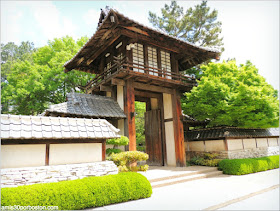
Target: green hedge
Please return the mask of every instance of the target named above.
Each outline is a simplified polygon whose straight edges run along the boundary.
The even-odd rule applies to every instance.
[[[264,171],[272,169],[279,168],[279,155],[275,155],[275,156],[264,157],[258,158],[238,159],[227,159],[220,161],[218,165],[218,169],[223,171],[224,174],[235,175],[241,175]]]
[[[47,183],[30,185],[15,187],[1,189],[1,205],[4,206],[14,205],[29,206],[58,206],[60,210],[75,210],[93,207],[97,207],[115,203],[124,202],[137,199],[150,197],[152,193],[152,189],[150,184],[146,177],[138,173],[132,172],[128,172],[126,173],[120,173],[116,175],[109,175],[97,177],[86,177],[86,178],[69,181],[65,181],[53,183]]]

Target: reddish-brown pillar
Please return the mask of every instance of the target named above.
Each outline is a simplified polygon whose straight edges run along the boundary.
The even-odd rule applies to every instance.
[[[128,138],[129,136],[129,151],[135,151],[136,149],[136,138],[135,119],[135,96],[134,92],[133,81],[131,80],[127,80],[126,85],[126,101],[125,99],[126,104],[125,108],[127,116]]]
[[[106,159],[106,140],[102,140],[102,161],[105,161]]]
[[[179,91],[175,90],[174,89],[172,97],[173,105],[173,120],[174,132],[175,150],[176,162],[176,166],[178,166],[182,167],[186,166],[185,150],[184,141],[184,134],[182,118],[182,112],[180,99],[180,95]]]

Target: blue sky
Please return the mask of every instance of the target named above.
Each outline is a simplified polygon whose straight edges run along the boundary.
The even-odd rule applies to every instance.
[[[127,16],[139,22],[149,26],[152,26],[148,21],[148,10],[160,14],[160,10],[168,1],[5,1],[1,0],[1,43],[14,42],[18,44],[22,41],[30,41],[34,42],[36,48],[46,45],[48,41],[58,37],[69,35],[76,39],[85,35],[89,37],[95,32],[101,8],[103,8],[107,5],[117,10]],[[269,83],[279,90],[279,1],[213,1],[209,0],[208,4],[211,8],[218,10],[218,18],[222,23],[222,35],[224,38],[224,43],[225,51],[222,55],[221,60],[231,58],[236,58],[238,64],[245,63],[248,59],[259,69],[259,73],[266,78]],[[186,8],[193,6],[202,1],[178,1],[178,4]]]

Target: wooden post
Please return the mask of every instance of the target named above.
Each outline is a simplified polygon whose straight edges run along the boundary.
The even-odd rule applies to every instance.
[[[48,142],[46,145],[46,150],[45,161],[45,165],[48,166],[49,166],[49,151],[50,145]]]
[[[102,161],[105,161],[106,159],[106,140],[102,140]]]
[[[131,80],[127,80],[126,87],[126,108],[127,120],[128,128],[129,146],[129,151],[135,151],[136,149],[136,138],[135,119],[135,96],[134,92],[133,81]]]
[[[186,166],[185,150],[184,141],[184,135],[182,119],[181,120],[182,112],[180,100],[180,93],[175,88],[173,92],[172,99],[173,118],[174,134],[175,146],[176,166],[182,167]]]

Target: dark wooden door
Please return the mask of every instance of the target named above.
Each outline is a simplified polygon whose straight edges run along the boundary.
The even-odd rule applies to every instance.
[[[145,130],[146,148],[146,152],[149,156],[149,158],[147,162],[149,165],[162,166],[163,164],[162,142],[161,127],[161,119],[160,110],[150,110],[152,111],[147,111],[145,114]]]

